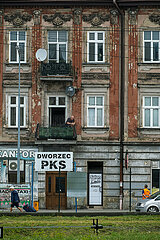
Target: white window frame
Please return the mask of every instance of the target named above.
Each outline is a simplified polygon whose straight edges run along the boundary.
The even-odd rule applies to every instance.
[[[27,40],[26,31],[13,31],[15,30],[9,32],[9,62],[12,63],[19,63],[19,54],[17,52],[17,57],[16,61],[12,61],[11,58],[11,45],[12,41],[14,44],[14,42],[18,44],[17,45],[18,47],[20,43],[24,43],[24,61],[20,61],[22,63],[26,63],[26,42]],[[11,40],[11,32],[17,32],[17,40]],[[21,32],[25,32],[25,40],[19,40],[19,33]]]
[[[159,63],[160,61],[160,31],[158,31],[154,30],[157,32],[159,32],[159,40],[152,40],[153,33],[154,31],[147,31],[147,30],[143,32],[143,62],[148,63],[152,63],[150,62],[155,63]],[[146,61],[145,58],[145,44],[146,42],[150,42],[151,44],[151,59],[150,61]],[[159,43],[159,47],[158,51],[159,59],[158,61],[153,61],[153,43],[154,43],[157,42]],[[145,32],[151,32],[151,39],[149,40],[145,40],[144,37]]]
[[[59,63],[59,47],[60,45],[65,44],[66,46],[66,62],[67,64],[68,50],[68,32],[65,30],[49,30],[48,33],[49,36],[49,32],[54,31],[58,32],[57,33],[57,41],[53,42],[49,42],[49,38],[48,41],[48,61],[56,61],[54,62]],[[55,59],[49,59],[49,46],[50,44],[54,44],[56,45],[57,59],[53,60]],[[65,42],[59,42],[58,39],[58,33],[61,31],[66,31],[67,37],[66,35],[67,41]]]
[[[18,128],[18,96],[16,95],[9,95],[8,98],[8,127],[11,128],[16,128],[14,127]],[[23,125],[20,126],[20,128],[24,128],[26,127],[27,117],[27,97],[25,96],[19,96],[24,98],[24,103],[22,104],[20,104],[20,108],[22,108],[23,106],[24,110],[24,121]],[[16,124],[17,125],[13,126],[9,123],[11,123],[11,107],[15,107],[16,109]],[[11,104],[11,97],[15,97],[16,99],[16,104]]]
[[[143,99],[143,127],[146,128],[160,128],[160,97],[158,96],[144,96]],[[153,126],[153,111],[154,109],[158,109],[158,119],[159,117],[158,121],[159,119],[158,123],[158,126]],[[150,126],[145,126],[145,110],[148,109],[150,110]],[[145,106],[145,99],[146,97],[150,97],[151,99],[151,106]],[[152,106],[152,101],[153,97],[158,97],[158,106]]]
[[[49,125],[50,120],[49,122],[50,118],[49,120],[49,108],[56,108],[54,107],[58,108],[56,107],[61,108],[65,108],[65,118],[66,120],[67,112],[67,100],[65,95],[57,95],[59,96],[55,95],[49,95],[48,98],[47,102],[48,100],[47,116],[48,114],[48,127]],[[50,105],[49,102],[49,98],[51,97],[55,97],[56,99],[56,105]],[[58,104],[59,102],[59,98],[61,97],[65,98],[65,105],[60,105]]]
[[[101,63],[105,62],[105,32],[103,31],[88,31],[87,34],[87,62],[92,63]],[[95,59],[94,61],[90,61],[89,58],[89,44],[91,43],[95,43]],[[98,43],[102,43],[103,45],[103,59],[102,61],[98,61]],[[94,40],[90,40],[89,38],[89,34],[91,33],[94,33],[95,34],[95,38]],[[98,40],[98,33],[102,33],[103,35],[103,40]]]
[[[91,127],[93,128],[97,127],[95,128],[100,128],[104,127],[104,95],[87,95],[87,127]],[[89,110],[90,108],[94,108],[95,110],[95,124],[94,126],[90,125],[89,124]],[[100,125],[97,125],[97,109],[102,109],[102,125],[98,126]],[[103,104],[102,106],[96,105],[96,98],[98,97],[102,97],[102,103],[103,101],[102,105]],[[94,97],[95,99],[95,105],[89,105],[89,99],[90,97]]]

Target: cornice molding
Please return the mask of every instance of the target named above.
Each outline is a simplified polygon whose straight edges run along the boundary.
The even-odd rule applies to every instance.
[[[33,16],[29,14],[24,12],[25,13],[16,12],[16,13],[9,15],[5,15],[4,17],[5,21],[9,22],[10,23],[14,25],[12,26],[18,27],[23,25],[29,21],[31,21],[32,17]]]
[[[99,26],[105,22],[110,20],[110,16],[111,15],[107,14],[94,13],[87,15],[83,15],[82,18],[84,22],[88,22],[89,23],[93,26]]]
[[[160,25],[160,15],[157,15],[153,14],[149,16],[149,20],[154,23]]]
[[[54,15],[44,15],[43,17],[44,21],[51,23],[55,26],[58,26],[56,27],[63,25],[65,21],[66,22],[69,21],[73,18],[72,17],[71,15],[63,15],[59,13],[55,13]]]

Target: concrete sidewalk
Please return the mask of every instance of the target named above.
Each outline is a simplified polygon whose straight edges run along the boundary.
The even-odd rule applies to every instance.
[[[60,210],[61,211],[56,210],[52,210],[40,209],[36,212],[32,212],[28,213],[24,211],[22,212],[24,213],[18,212],[20,211],[15,208],[14,208],[12,213],[10,213],[9,209],[0,209],[0,216],[5,215],[11,216],[16,215],[24,215],[29,214],[27,215],[45,216],[115,216],[136,215],[140,215],[149,214],[147,213],[141,213],[134,211],[125,210],[113,209],[79,209],[78,208],[77,213],[75,209]],[[153,213],[156,214],[160,214],[158,213]]]

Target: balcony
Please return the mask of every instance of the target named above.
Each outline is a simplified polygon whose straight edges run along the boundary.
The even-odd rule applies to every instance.
[[[77,136],[75,127],[68,127],[64,126],[58,127],[43,127],[38,125],[40,124],[37,124],[37,127],[35,137],[39,140],[57,139],[72,140],[76,140]]]
[[[72,67],[71,63],[64,63],[66,62],[58,63],[54,62],[51,62],[47,63],[41,63],[41,75],[42,77],[47,76],[53,76],[60,75],[62,76],[67,75],[72,76]]]

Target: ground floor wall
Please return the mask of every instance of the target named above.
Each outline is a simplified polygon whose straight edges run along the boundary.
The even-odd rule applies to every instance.
[[[102,172],[102,204],[98,205],[90,205],[89,202],[89,177],[87,177],[87,196],[84,198],[78,198],[78,204],[79,208],[98,207],[110,209],[119,209],[119,205],[120,183],[120,152],[119,145],[117,144],[106,145],[89,143],[87,144],[78,144],[74,146],[68,148],[64,147],[62,151],[73,151],[74,160],[76,164],[76,172],[86,172],[89,176],[89,166],[93,164],[101,162],[103,167]],[[136,143],[124,146],[124,157],[123,180],[123,209],[129,209],[130,205],[130,167],[131,169],[131,205],[133,210],[138,200],[142,199],[142,190],[146,183],[151,192],[155,191],[155,187],[153,181],[154,169],[160,169],[160,146],[150,145],[149,144],[143,145]],[[40,206],[45,208],[45,174],[40,173],[39,178],[39,194]],[[67,198],[67,208],[75,208],[75,198]],[[44,147],[43,151],[56,151],[57,147],[56,148],[52,147]],[[125,159],[126,149],[128,152],[128,168],[125,167]],[[95,172],[96,175],[96,169]]]
[[[28,145],[27,149],[35,151],[44,152],[73,152],[73,156],[74,164],[73,169],[77,172],[86,173],[86,195],[82,197],[78,197],[78,208],[96,208],[119,209],[120,179],[120,148],[118,143],[112,143],[108,144],[88,142],[78,142],[75,144],[57,144],[53,143],[37,145],[31,149]],[[123,209],[129,209],[130,199],[130,168],[131,170],[131,199],[132,209],[134,209],[136,202],[142,198],[142,189],[146,183],[151,191],[159,189],[160,169],[160,146],[150,143],[143,145],[139,143],[133,143],[131,144],[124,145],[124,157],[123,180]],[[46,204],[47,178],[47,172],[38,172],[34,171],[34,190],[36,193],[34,196],[34,201],[39,201],[39,207],[46,209]],[[3,155],[1,149],[0,166],[0,184],[8,184],[9,164],[5,162],[8,157]],[[25,159],[25,180],[24,184],[29,183],[31,179],[31,161],[33,160]],[[66,208],[72,209],[75,208],[75,198],[67,196],[67,185],[66,188]],[[125,167],[125,159],[126,149],[128,152],[128,168]],[[13,149],[12,145],[3,146],[3,149]],[[66,186],[67,184],[67,172],[66,174]],[[58,198],[58,192],[56,192],[57,196]]]

